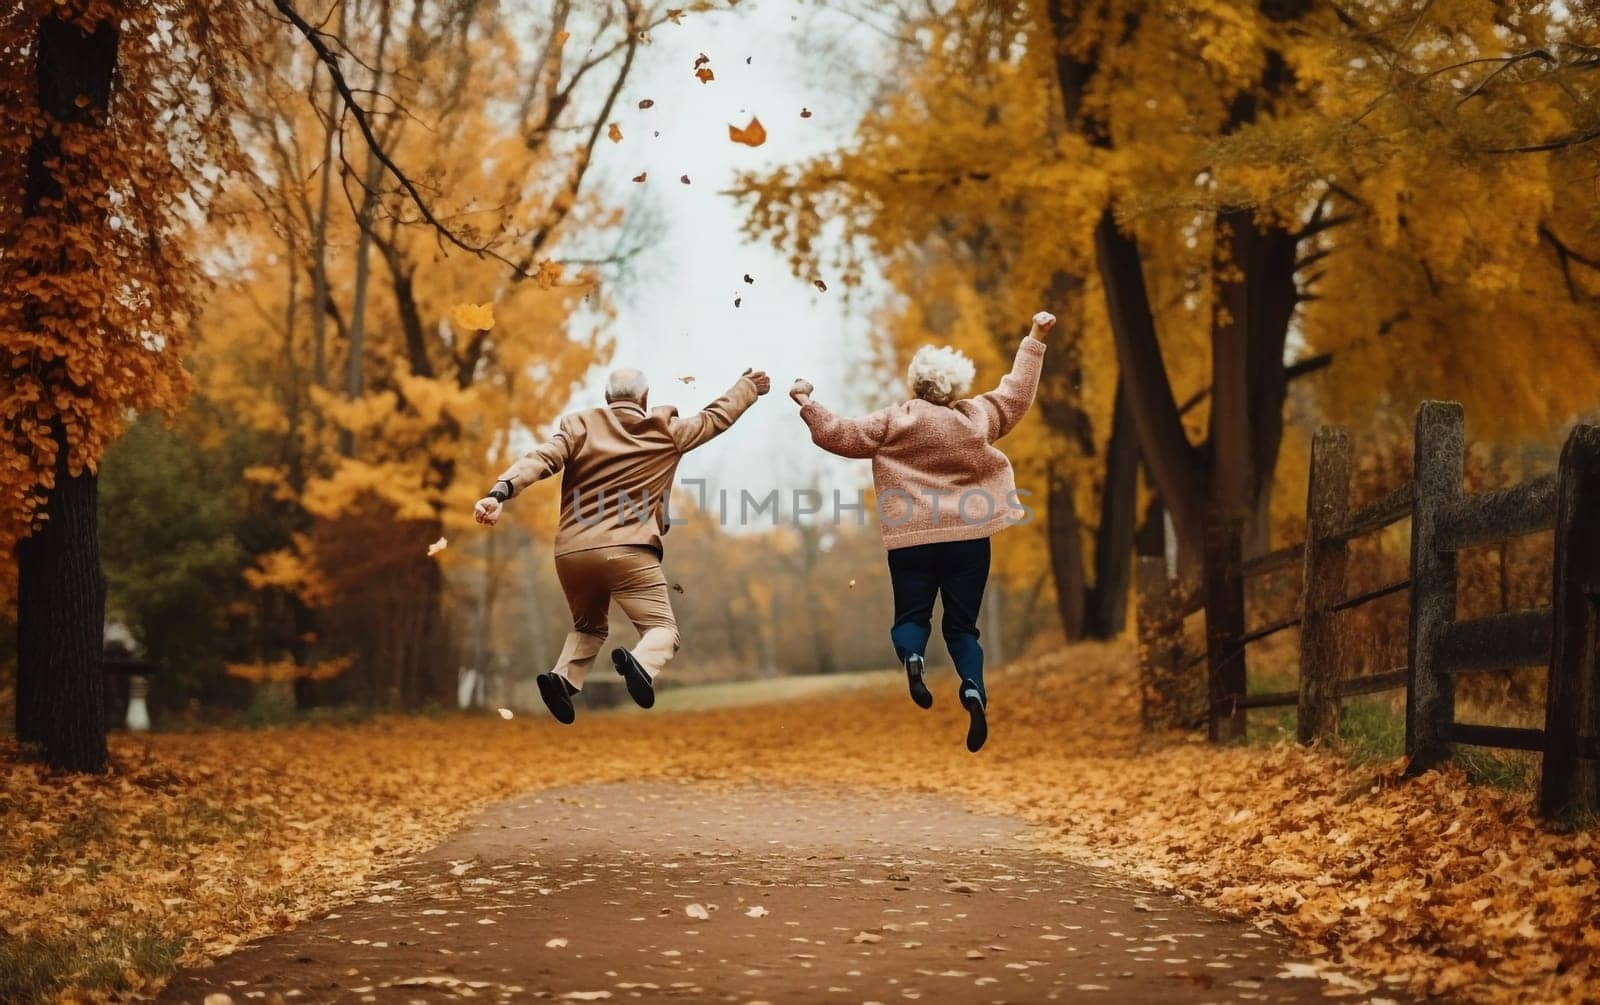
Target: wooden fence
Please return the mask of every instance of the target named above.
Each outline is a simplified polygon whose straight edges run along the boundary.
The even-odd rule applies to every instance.
[[[1201,587],[1185,598],[1169,581],[1164,559],[1140,558],[1137,573],[1142,684],[1147,727],[1164,720],[1194,692],[1204,664],[1204,715],[1213,741],[1241,736],[1249,708],[1297,707],[1297,737],[1304,743],[1333,734],[1344,697],[1404,688],[1406,692],[1405,746],[1413,773],[1448,759],[1453,743],[1543,752],[1539,810],[1549,816],[1575,805],[1600,807],[1600,672],[1596,672],[1597,600],[1600,595],[1600,426],[1580,426],[1568,437],[1556,472],[1506,489],[1468,495],[1463,492],[1465,444],[1462,408],[1456,403],[1426,402],[1415,419],[1413,480],[1360,510],[1350,510],[1350,441],[1345,429],[1319,428],[1313,439],[1305,541],[1241,562],[1235,529],[1217,521],[1207,525]],[[1553,594],[1550,606],[1457,621],[1457,554],[1462,550],[1554,529]],[[1529,729],[1456,722],[1454,677],[1468,673],[1531,666],[1548,667],[1545,727]],[[1410,602],[1407,667],[1342,680],[1340,614],[1404,591]],[[1410,576],[1355,595],[1346,595],[1349,542],[1411,519]],[[1300,630],[1300,672],[1296,691],[1247,694],[1247,646],[1297,626]],[[1245,582],[1298,564],[1303,572],[1297,612],[1246,631]],[[1182,620],[1199,611],[1206,612],[1205,652],[1188,654],[1182,644]]]

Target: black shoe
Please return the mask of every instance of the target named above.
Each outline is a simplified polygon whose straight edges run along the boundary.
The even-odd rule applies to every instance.
[[[536,681],[541,696],[553,716],[562,724],[572,724],[575,719],[575,709],[571,696],[576,690],[563,678],[553,672],[537,674]]]
[[[964,687],[961,692],[961,704],[968,710],[970,717],[969,729],[966,740],[967,750],[976,753],[981,749],[986,741],[988,733],[986,718],[986,700],[975,688]]]
[[[638,706],[645,709],[653,707],[655,700],[655,694],[650,678],[631,653],[622,648],[615,648],[612,654],[612,661],[618,673],[623,677],[630,695]]]
[[[906,659],[905,665],[911,699],[919,706],[924,709],[931,708],[934,699],[925,682],[924,677],[925,664],[922,656],[913,654]]]

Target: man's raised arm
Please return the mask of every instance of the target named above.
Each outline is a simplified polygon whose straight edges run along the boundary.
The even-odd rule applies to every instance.
[[[727,392],[696,414],[682,418],[674,417],[671,422],[671,434],[680,452],[687,452],[707,442],[728,429],[758,398],[770,391],[770,379],[763,371],[747,370]]]
[[[517,494],[529,485],[549,477],[560,471],[577,450],[582,434],[581,427],[568,416],[561,419],[554,433],[511,464],[498,478],[488,494],[476,504],[474,514],[477,522],[492,526],[497,522],[502,503]]]

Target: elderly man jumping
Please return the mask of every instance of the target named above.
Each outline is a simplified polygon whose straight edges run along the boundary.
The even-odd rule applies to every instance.
[[[644,709],[654,706],[654,680],[679,649],[679,637],[661,565],[669,492],[682,455],[726,431],[771,385],[765,372],[747,370],[726,393],[697,414],[682,419],[673,407],[648,408],[648,379],[637,369],[620,369],[609,374],[605,406],[565,415],[552,436],[511,465],[474,509],[477,522],[493,527],[505,502],[531,484],[562,471],[560,518],[554,547],[557,572],[574,622],[554,670],[536,677],[541,696],[557,720],[570,724],[576,719],[572,696],[578,692],[607,638],[609,603],[614,599],[641,635],[634,649],[614,648],[610,657],[634,701]]]

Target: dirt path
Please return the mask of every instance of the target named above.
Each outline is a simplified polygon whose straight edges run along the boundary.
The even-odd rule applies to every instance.
[[[1334,989],[1320,980],[1280,976],[1292,955],[1284,942],[1114,877],[1033,851],[1025,825],[936,797],[758,787],[727,789],[655,781],[546,790],[498,805],[444,846],[376,881],[369,898],[172,980],[161,1000],[196,1003],[219,991],[238,1001],[434,1002],[468,997],[494,1000],[808,1002],[1020,1002],[1098,1000],[1125,1002],[1304,1002]]]

